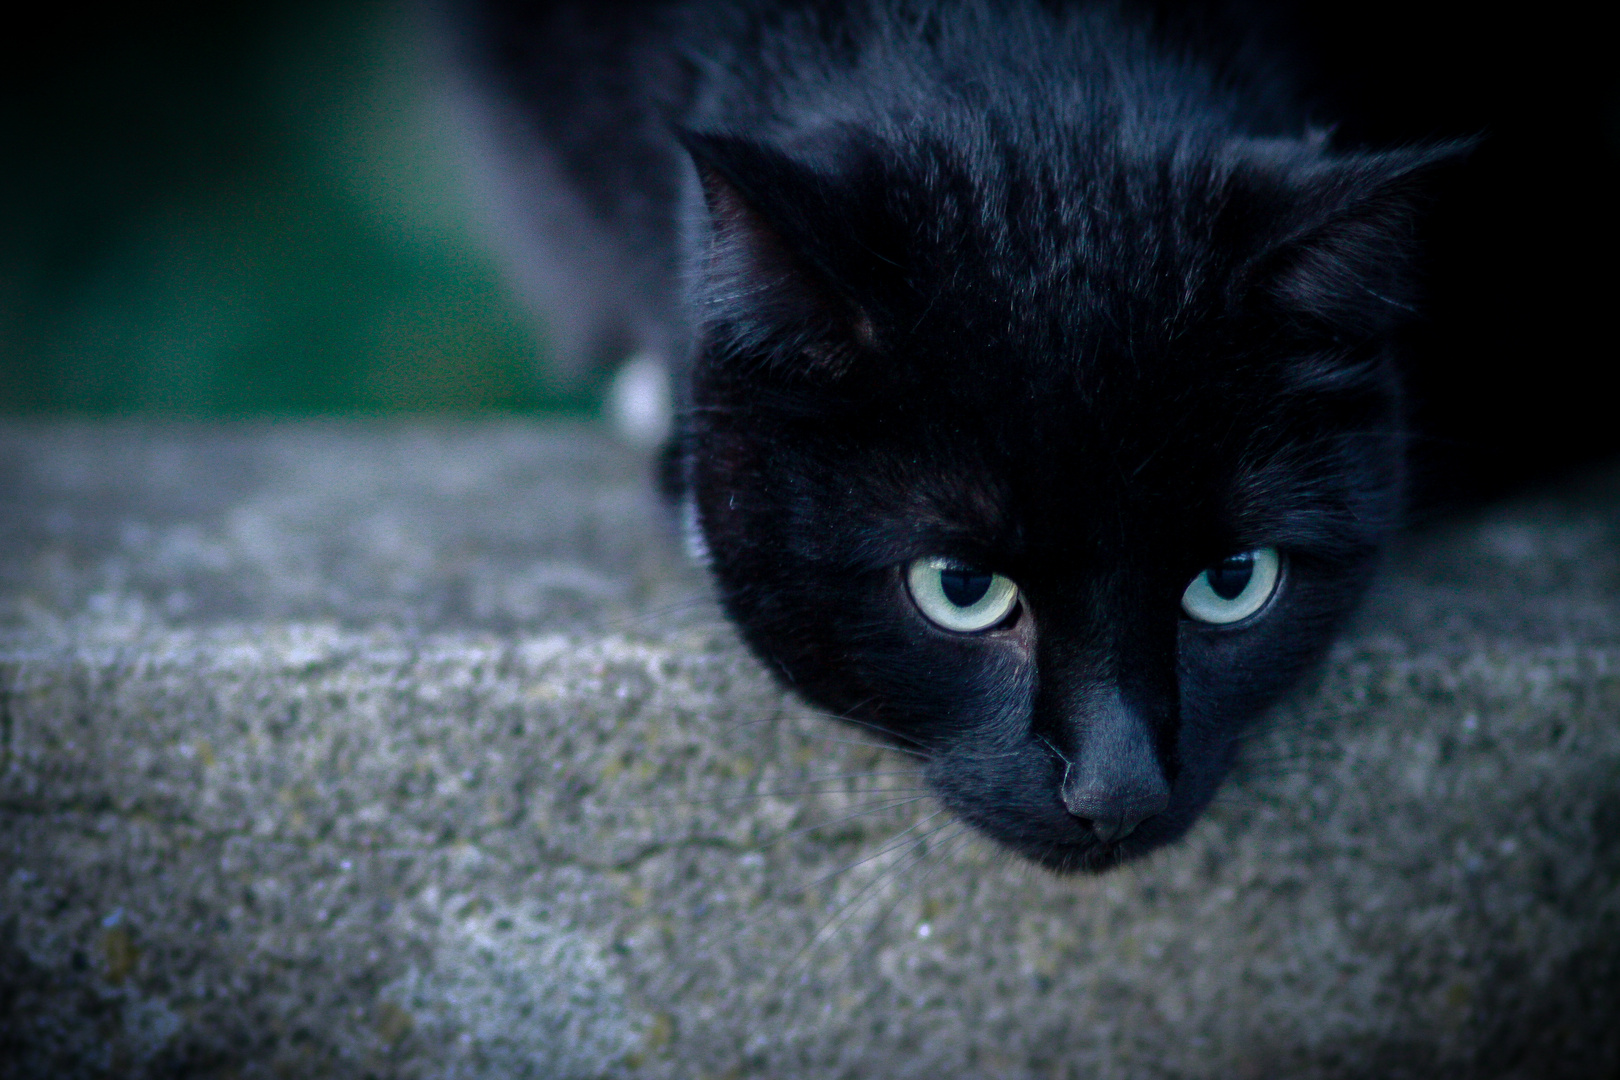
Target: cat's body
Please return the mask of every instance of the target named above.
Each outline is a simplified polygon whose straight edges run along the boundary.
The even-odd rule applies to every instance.
[[[524,249],[533,252],[562,348],[577,366],[638,351],[661,355],[674,373],[681,419],[673,470],[699,525],[722,602],[760,658],[803,696],[924,754],[929,783],[956,814],[1019,852],[1059,870],[1107,867],[1181,835],[1216,791],[1246,725],[1318,656],[1362,592],[1400,507],[1404,445],[1390,335],[1409,309],[1403,271],[1415,177],[1443,152],[1339,156],[1307,128],[1281,84],[1239,45],[1200,55],[1191,36],[1115,5],[867,0],[815,5],[716,3],[485,5],[473,37]]]

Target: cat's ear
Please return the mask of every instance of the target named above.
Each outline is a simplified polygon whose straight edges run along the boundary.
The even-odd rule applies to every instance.
[[[772,147],[738,136],[686,133],[681,138],[693,160],[706,207],[708,241],[701,268],[698,298],[706,327],[723,329],[728,347],[806,374],[835,377],[877,343],[872,319],[840,272],[832,235],[849,215],[835,200],[835,171],[808,166]]]
[[[1340,336],[1367,338],[1386,332],[1413,314],[1411,265],[1416,246],[1414,231],[1429,191],[1442,169],[1466,155],[1474,144],[1466,141],[1372,153],[1271,162],[1263,201],[1273,225],[1257,231],[1264,237],[1245,276],[1249,287],[1284,313]]]

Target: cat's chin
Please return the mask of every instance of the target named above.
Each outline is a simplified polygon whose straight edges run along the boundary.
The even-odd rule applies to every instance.
[[[1084,840],[1072,843],[1056,843],[1043,846],[1034,846],[1024,843],[1008,844],[1020,855],[1059,875],[1104,873],[1134,861],[1154,851],[1167,841],[1140,841],[1133,837],[1110,843]]]
[[[960,815],[979,832],[1003,847],[1059,875],[1104,873],[1139,859],[1178,839],[1187,830],[1176,826],[1171,815],[1150,819],[1126,836],[1111,842],[1104,842],[1091,835],[1089,826],[1078,819],[1071,818],[1061,823],[1043,822],[1038,825],[1008,828],[1005,821],[992,824],[975,820],[976,815],[969,813]]]
[[[1036,851],[1021,846],[1015,849],[1019,855],[1058,875],[1099,874],[1115,869],[1136,856],[1123,850],[1125,845],[1077,844],[1055,846]]]

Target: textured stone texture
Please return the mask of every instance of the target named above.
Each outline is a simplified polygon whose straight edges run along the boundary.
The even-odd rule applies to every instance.
[[[683,565],[640,463],[583,428],[526,425],[186,427],[10,424],[0,440],[0,1077],[271,1077],[1588,1077],[1620,1074],[1620,475],[1605,475],[1423,535],[1394,560],[1385,586],[1317,679],[1252,741],[1241,773],[1188,841],[1142,865],[1099,878],[1053,879],[964,834],[919,791],[908,760],[802,708],[771,685],[706,600],[701,576]]]

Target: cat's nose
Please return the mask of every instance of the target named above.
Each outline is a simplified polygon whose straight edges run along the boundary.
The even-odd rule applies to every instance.
[[[1163,811],[1169,804],[1171,791],[1156,751],[1152,731],[1145,719],[1126,704],[1117,692],[1111,691],[1092,701],[1074,721],[1074,759],[1066,773],[1060,795],[1069,814],[1086,821],[1099,841],[1110,844],[1129,835],[1142,821]]]
[[[1126,837],[1143,821],[1164,810],[1169,802],[1168,784],[1159,793],[1120,797],[1119,793],[1090,790],[1071,793],[1066,789],[1064,793],[1064,804],[1071,814],[1086,821],[1095,836],[1103,843],[1111,843]]]
[[[1099,841],[1106,844],[1125,838],[1144,820],[1163,809],[1163,803],[1154,808],[1127,811],[1117,816],[1106,815],[1101,812],[1077,812],[1071,806],[1071,813],[1085,821]]]

